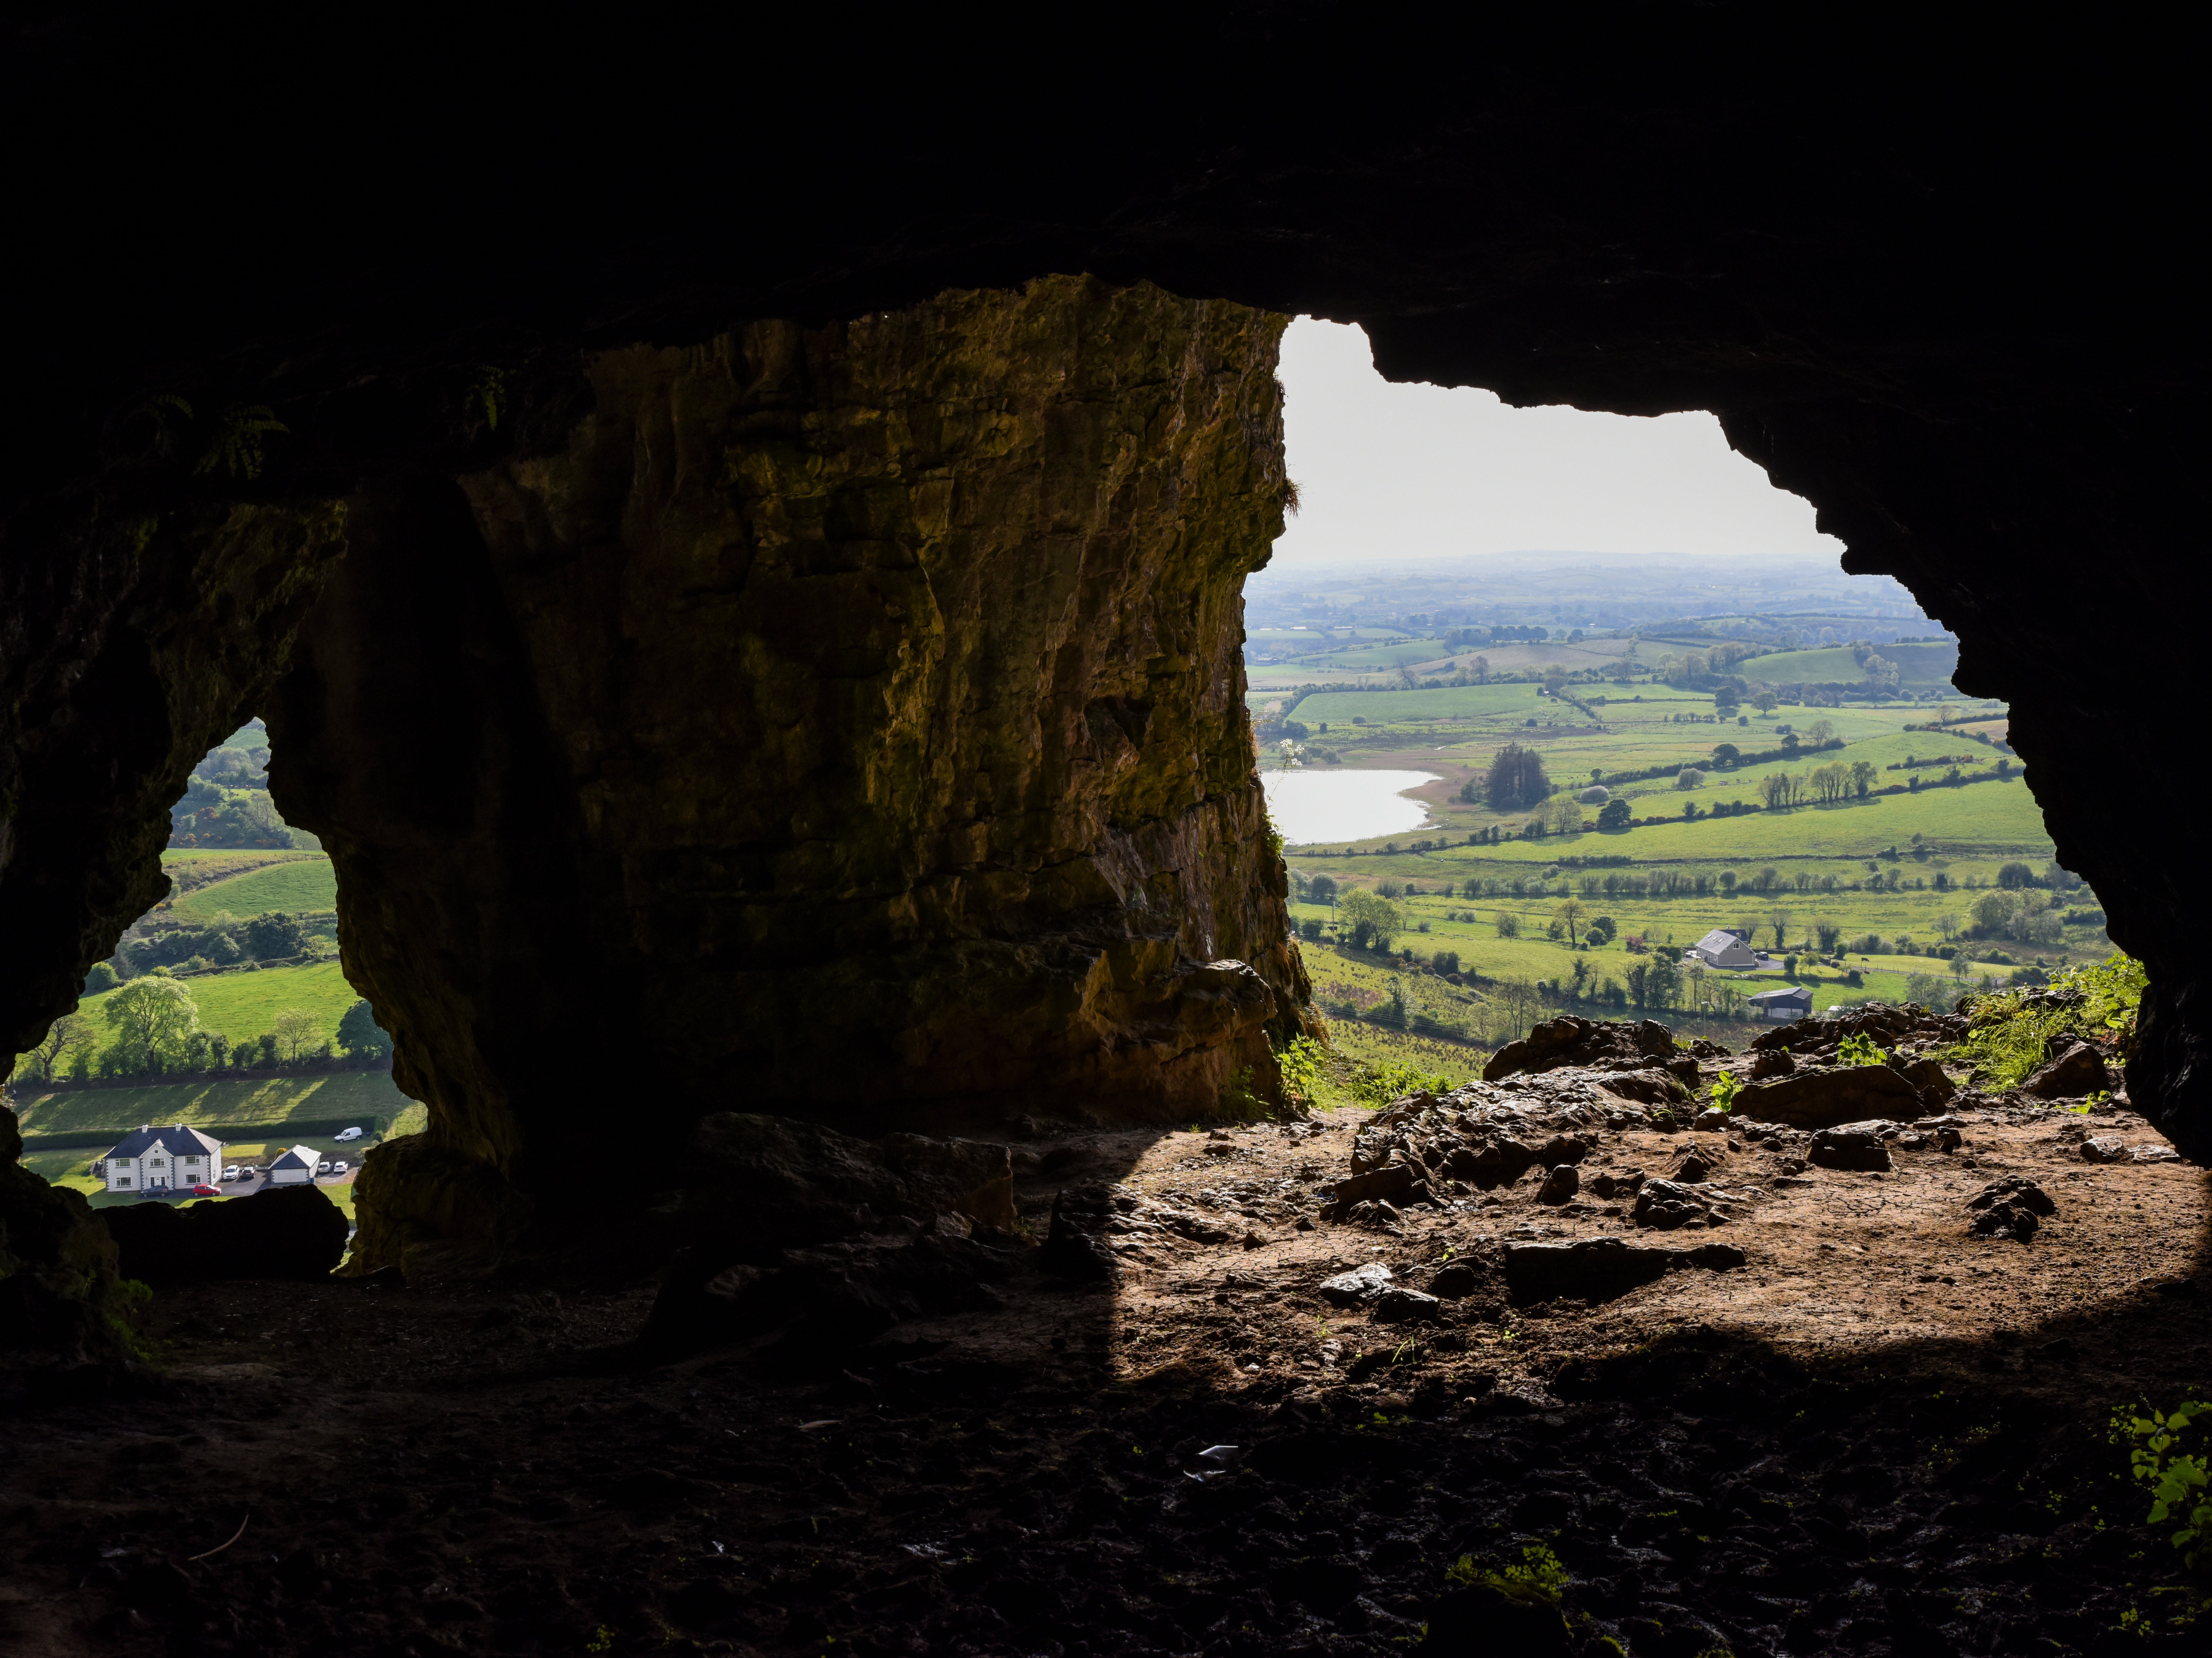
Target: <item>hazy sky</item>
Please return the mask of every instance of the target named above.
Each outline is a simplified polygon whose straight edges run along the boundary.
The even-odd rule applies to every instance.
[[[1832,568],[1844,544],[1815,532],[1812,505],[1770,484],[1760,468],[1729,448],[1716,417],[1702,411],[1643,418],[1557,408],[1510,409],[1487,391],[1387,383],[1376,374],[1363,330],[1301,318],[1291,324],[1280,354],[1290,476],[1298,483],[1303,506],[1276,546],[1275,562],[1340,562],[1539,550],[1626,554],[1662,552],[1702,557],[1817,557]]]

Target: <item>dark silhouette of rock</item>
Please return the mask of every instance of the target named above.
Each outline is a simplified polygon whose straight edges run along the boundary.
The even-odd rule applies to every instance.
[[[125,1357],[114,1321],[123,1308],[117,1296],[117,1253],[110,1235],[80,1193],[52,1186],[21,1167],[21,1140],[13,1110],[0,1105],[0,1351],[27,1350],[87,1365]]]
[[[1610,1061],[1644,1068],[1689,1058],[1676,1047],[1671,1030],[1656,1021],[1648,1020],[1630,1023],[1562,1016],[1537,1023],[1525,1038],[1502,1046],[1484,1066],[1483,1079],[1492,1082],[1517,1072],[1541,1072],[1567,1066],[1589,1066]],[[1690,1061],[1690,1078],[1695,1078],[1695,1063]]]
[[[1844,1171],[1863,1172],[1887,1171],[1893,1166],[1889,1148],[1880,1130],[1887,1124],[1870,1122],[1847,1123],[1820,1129],[1814,1134],[1807,1156],[1817,1166]]]
[[[1565,1244],[1509,1244],[1504,1254],[1506,1283],[1513,1302],[1523,1305],[1563,1297],[1590,1301],[1612,1300],[1658,1279],[1668,1272],[1690,1267],[1724,1272],[1746,1263],[1744,1252],[1729,1245],[1707,1244],[1686,1250],[1634,1244],[1621,1239],[1604,1238]]]
[[[2112,1090],[2114,1082],[2103,1057],[2094,1046],[2076,1041],[2055,1055],[2020,1085],[2022,1092],[2045,1098],[2069,1098]]]
[[[1749,1120],[1778,1122],[1800,1128],[1819,1128],[1881,1116],[1908,1121],[1921,1115],[1929,1108],[1911,1080],[1887,1065],[1809,1066],[1802,1065],[1789,1074],[1744,1085],[1734,1097],[1733,1114]]]
[[[121,1274],[159,1288],[204,1281],[253,1278],[306,1281],[326,1277],[344,1256],[349,1227],[343,1212],[319,1186],[266,1187],[250,1196],[186,1204],[147,1201],[95,1212],[116,1242]]]

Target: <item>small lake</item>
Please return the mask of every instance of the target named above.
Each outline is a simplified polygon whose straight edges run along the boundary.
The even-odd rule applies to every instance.
[[[1261,774],[1269,811],[1286,843],[1296,845],[1355,840],[1417,830],[1429,823],[1428,808],[1402,793],[1437,780],[1437,774],[1408,770],[1364,770],[1315,768],[1292,770],[1268,769]]]

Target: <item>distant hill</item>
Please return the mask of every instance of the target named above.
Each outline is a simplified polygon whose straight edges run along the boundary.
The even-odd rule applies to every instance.
[[[1735,665],[1734,672],[1777,683],[1853,683],[1863,679],[1866,674],[1850,647],[1836,647],[1819,649],[1784,652],[1746,659]],[[1958,652],[1954,642],[1888,645],[1874,647],[1875,653],[1897,665],[1903,684],[1930,686],[1948,683],[1956,669]]]

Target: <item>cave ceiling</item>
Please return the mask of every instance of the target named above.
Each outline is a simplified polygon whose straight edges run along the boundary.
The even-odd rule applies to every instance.
[[[1440,27],[1348,6],[1285,4],[1041,15],[1022,9],[770,15],[664,26],[583,15],[503,32],[337,25],[255,6],[186,15],[144,6],[53,6],[19,15],[5,70],[15,247],[6,439],[0,447],[1,653],[24,662],[94,586],[100,525],[254,505],[300,512],[385,478],[471,474],[557,449],[592,405],[595,353],[694,344],[764,317],[820,324],[1062,272],[1364,325],[1384,374],[1626,413],[1713,409],[1735,446],[1815,504],[1855,570],[1893,572],[1962,638],[1963,688],[2005,698],[2063,857],[2096,884],[2120,942],[2153,963],[2157,1086],[2192,1099],[2203,1084],[2192,945],[2204,908],[2113,778],[2156,768],[2185,679],[2198,598],[2197,359],[2181,52],[2140,25],[1943,24],[1716,5],[1626,7],[1533,22],[1467,15]],[[268,408],[289,428],[255,478],[185,473],[163,444],[159,398]],[[494,428],[470,412],[493,368],[514,416]]]

